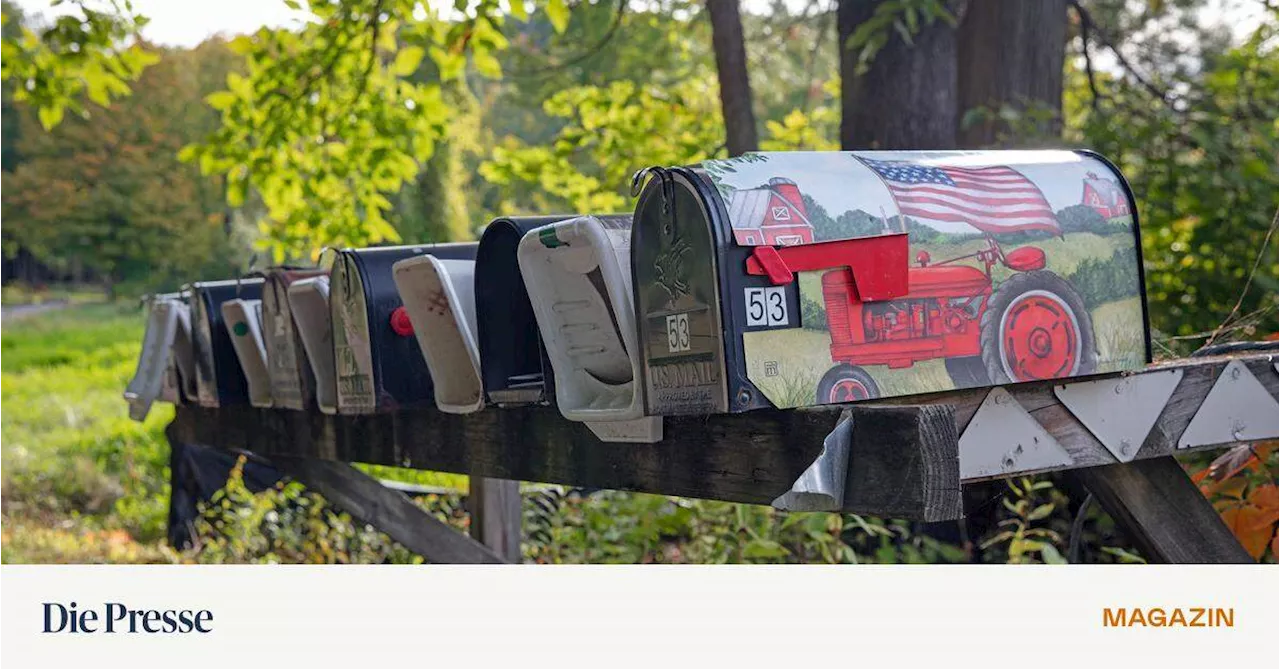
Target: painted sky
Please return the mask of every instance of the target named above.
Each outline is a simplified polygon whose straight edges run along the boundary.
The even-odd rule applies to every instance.
[[[754,188],[776,176],[788,178],[796,182],[801,192],[815,199],[833,219],[847,211],[860,209],[874,215],[895,216],[899,212],[888,189],[877,175],[847,152],[787,152],[766,154],[768,161],[734,165],[735,173],[723,175],[723,182],[735,188]],[[1082,202],[1083,182],[1090,171],[1103,178],[1115,179],[1114,174],[1101,162],[1070,151],[1018,151],[980,152],[856,152],[862,156],[878,160],[908,160],[923,165],[978,167],[998,165],[1007,165],[1020,172],[1038,186],[1054,211]],[[950,233],[972,233],[975,229],[964,223],[939,223],[931,227]]]

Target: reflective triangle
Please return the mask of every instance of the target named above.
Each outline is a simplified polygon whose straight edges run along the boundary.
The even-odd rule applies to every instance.
[[[1226,365],[1178,442],[1178,448],[1277,438],[1280,428],[1277,423],[1277,402],[1244,364],[1237,360],[1233,360]]]
[[[1182,370],[1173,369],[1123,377],[1071,383],[1054,387],[1054,394],[1071,413],[1121,462],[1129,462],[1134,458],[1183,377]]]
[[[961,479],[1005,475],[1011,473],[1046,469],[1071,465],[1072,457],[1004,388],[995,387],[990,391],[959,440]]]

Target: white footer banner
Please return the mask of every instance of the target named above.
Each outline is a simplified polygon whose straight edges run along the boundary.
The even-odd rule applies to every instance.
[[[684,666],[853,667],[884,659],[895,665],[982,666],[1013,662],[1044,667],[1118,666],[1125,659],[1179,667],[1276,665],[1280,572],[1276,566],[912,567],[862,566],[699,567],[235,566],[8,566],[0,570],[0,658],[6,666],[177,667],[279,666],[350,667],[355,663],[411,661],[417,666],[457,666],[478,661],[526,668],[623,665]]]

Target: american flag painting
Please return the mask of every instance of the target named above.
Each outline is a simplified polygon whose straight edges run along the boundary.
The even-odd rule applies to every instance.
[[[879,161],[859,157],[861,161],[876,173],[888,187],[902,214],[916,219],[923,223],[965,223],[985,232],[994,233],[1029,230],[1043,230],[1061,234],[1056,217],[1040,189],[1022,174],[1007,166],[976,167],[926,166],[900,161]]]

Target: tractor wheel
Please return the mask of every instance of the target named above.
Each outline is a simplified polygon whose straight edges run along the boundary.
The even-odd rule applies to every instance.
[[[818,383],[816,400],[818,404],[835,404],[876,398],[880,396],[879,388],[872,377],[863,368],[847,364],[839,364],[829,370]]]
[[[982,358],[991,381],[997,384],[1077,376],[1092,373],[1096,365],[1096,351],[1090,315],[1081,298],[1069,283],[1054,273],[1046,271],[1016,273],[1001,284],[989,299],[981,320],[981,340]]]
[[[944,358],[944,364],[947,372],[957,389],[991,386],[992,382],[981,355],[971,356]]]

